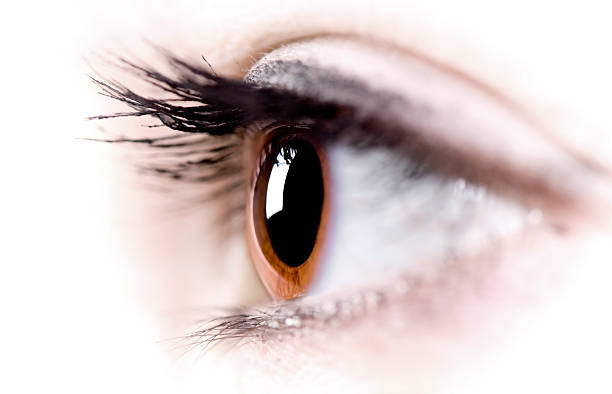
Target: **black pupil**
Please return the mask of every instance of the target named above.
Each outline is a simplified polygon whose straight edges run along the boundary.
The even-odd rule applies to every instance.
[[[289,142],[281,147],[270,174],[266,196],[266,223],[271,244],[280,260],[289,266],[296,267],[304,263],[310,255],[314,247],[320,223],[323,200],[323,184],[321,164],[317,153],[312,145],[305,141],[298,140]]]

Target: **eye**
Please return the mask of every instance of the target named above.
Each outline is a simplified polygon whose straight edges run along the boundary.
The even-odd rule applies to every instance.
[[[247,219],[249,248],[257,271],[266,288],[275,298],[288,299],[305,293],[311,280],[321,254],[322,245],[325,241],[326,214],[328,209],[328,202],[325,169],[321,148],[312,140],[300,135],[284,132],[280,138],[273,138],[263,147],[260,157],[261,166],[257,170],[256,178],[246,211]]]
[[[144,168],[153,174],[190,185],[199,198],[205,198],[220,212],[240,212],[242,231],[235,232],[248,250],[249,260],[269,295],[278,300],[346,292],[350,288],[363,289],[366,284],[383,277],[382,294],[407,278],[414,282],[448,279],[450,269],[473,272],[473,277],[486,278],[475,265],[459,263],[476,261],[479,256],[500,256],[507,244],[520,242],[526,234],[551,231],[547,226],[571,199],[556,181],[559,174],[571,174],[574,163],[535,132],[532,126],[494,96],[466,80],[413,57],[391,55],[370,46],[338,39],[296,44],[271,52],[253,66],[242,82],[227,79],[172,57],[169,62],[179,74],[175,79],[128,63],[139,75],[164,91],[175,93],[173,98],[146,98],[120,85],[98,82],[106,94],[130,105],[135,112],[110,116],[153,115],[164,126],[181,133],[155,138],[132,139],[169,156],[163,163]],[[282,309],[251,315],[249,322],[284,320]],[[359,64],[378,65],[386,74],[373,78]],[[443,292],[432,288],[426,301],[435,304]],[[241,323],[228,319],[229,338]],[[312,319],[318,313],[306,313],[303,319]],[[465,282],[451,280],[455,289]],[[264,323],[248,327],[256,332]]]

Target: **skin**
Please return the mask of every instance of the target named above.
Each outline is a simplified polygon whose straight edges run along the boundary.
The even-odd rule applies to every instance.
[[[612,351],[610,314],[612,259],[612,120],[609,115],[612,57],[606,47],[612,33],[603,2],[565,4],[543,1],[518,1],[504,6],[483,1],[385,1],[313,1],[305,2],[244,1],[92,2],[77,5],[79,19],[70,25],[80,33],[57,37],[68,42],[62,53],[73,54],[55,74],[84,100],[59,116],[68,119],[123,109],[94,94],[95,90],[82,76],[90,71],[73,53],[95,58],[92,52],[126,53],[155,65],[162,64],[141,37],[195,61],[203,54],[220,74],[241,79],[253,63],[273,47],[317,35],[338,35],[382,44],[400,53],[421,58],[477,85],[515,107],[550,142],[593,171],[573,206],[559,210],[568,231],[531,235],[527,244],[519,242],[506,246],[498,268],[488,271],[481,260],[465,261],[470,274],[462,289],[428,286],[418,296],[392,305],[341,329],[322,328],[313,336],[201,355],[191,353],[179,359],[156,341],[186,333],[205,307],[247,305],[269,300],[249,261],[242,233],[220,239],[205,236],[216,205],[167,214],[176,197],[139,187],[140,178],[130,168],[137,153],[82,144],[67,156],[81,164],[77,170],[59,175],[65,187],[89,203],[63,205],[72,224],[64,226],[79,246],[67,254],[51,253],[56,269],[52,282],[40,280],[34,294],[55,294],[47,301],[61,322],[54,332],[55,344],[46,343],[38,369],[66,391],[78,391],[98,380],[101,391],[194,392],[286,392],[451,392],[611,392],[607,369]],[[95,124],[68,121],[70,135],[99,135]],[[122,122],[104,124],[109,130],[128,129]],[[97,71],[108,71],[102,61],[89,60]],[[32,256],[44,272],[42,251]],[[23,305],[35,305],[38,298],[24,298]],[[71,272],[76,282],[56,272]],[[130,127],[136,135],[149,131]],[[202,264],[223,259],[224,264]],[[478,287],[478,296],[466,289]],[[52,234],[49,242],[62,238]]]

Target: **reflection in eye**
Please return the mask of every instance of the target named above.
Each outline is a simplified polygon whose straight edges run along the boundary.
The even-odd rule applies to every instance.
[[[167,127],[182,133],[171,137],[131,140],[165,150],[167,155],[181,161],[162,167],[153,165],[149,170],[174,181],[212,183],[211,193],[221,200],[228,194],[245,196],[241,212],[246,212],[247,240],[252,260],[264,285],[275,299],[289,299],[306,294],[330,293],[386,273],[399,272],[418,279],[420,271],[435,271],[449,256],[478,254],[497,241],[520,233],[530,216],[524,205],[504,195],[505,190],[521,184],[512,172],[502,173],[484,160],[466,157],[465,152],[416,127],[423,123],[431,129],[451,125],[460,129],[485,129],[494,125],[497,117],[461,117],[461,111],[451,108],[452,122],[448,122],[449,114],[432,104],[424,109],[392,93],[374,91],[352,79],[294,61],[261,63],[250,72],[245,82],[228,80],[175,58],[168,59],[179,77],[164,76],[149,69],[127,63],[137,75],[175,96],[171,98],[146,98],[119,84],[96,81],[106,94],[129,105],[134,112],[109,115],[113,117],[150,115]],[[306,310],[275,309],[251,315],[240,312],[198,334],[212,339],[244,337],[263,329],[279,328],[279,320],[292,327],[309,319],[338,314],[340,307]],[[494,112],[495,105],[485,99],[480,102],[462,102],[460,94],[455,103]],[[235,164],[245,157],[253,159],[238,169]],[[364,297],[377,305],[383,296]]]

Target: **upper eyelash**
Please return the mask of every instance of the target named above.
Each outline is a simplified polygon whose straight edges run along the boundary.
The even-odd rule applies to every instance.
[[[117,81],[91,78],[100,89],[100,93],[129,106],[131,111],[92,116],[89,120],[100,120],[125,117],[155,117],[160,123],[151,126],[164,126],[182,134],[159,137],[143,138],[122,137],[96,140],[112,143],[144,144],[164,153],[155,156],[156,161],[139,165],[139,171],[187,183],[212,182],[222,181],[222,185],[215,188],[207,188],[208,194],[202,198],[206,200],[223,195],[223,190],[230,191],[242,182],[240,155],[244,137],[239,131],[252,130],[251,126],[257,122],[271,120],[294,124],[306,121],[313,122],[313,116],[320,121],[338,120],[340,111],[348,116],[351,111],[332,103],[324,103],[286,91],[269,88],[260,88],[248,83],[222,78],[200,66],[189,64],[169,54],[166,59],[174,69],[177,76],[167,76],[148,67],[138,65],[123,58],[119,59],[121,69],[130,72],[166,93],[171,93],[169,98],[144,97]],[[236,205],[229,211],[239,211],[240,206]]]
[[[119,59],[123,68],[164,92],[172,95],[168,98],[144,97],[116,81],[91,78],[100,89],[102,94],[128,105],[132,111],[93,116],[90,120],[148,116],[156,118],[161,122],[152,126],[163,126],[190,135],[197,135],[201,137],[191,140],[187,137],[171,143],[163,142],[170,137],[152,138],[129,138],[125,137],[103,140],[107,142],[142,143],[165,150],[171,158],[184,157],[182,162],[176,161],[171,165],[146,165],[141,167],[142,172],[160,175],[171,179],[192,182],[208,182],[233,177],[236,184],[240,175],[240,165],[236,161],[245,133],[252,131],[255,124],[281,125],[314,134],[321,139],[341,139],[357,148],[383,145],[391,149],[404,149],[398,157],[406,157],[406,150],[413,161],[425,162],[431,151],[421,138],[397,127],[388,119],[383,120],[375,113],[339,103],[322,101],[286,90],[272,87],[263,87],[250,83],[222,78],[200,66],[187,63],[167,53],[167,60],[174,69],[177,76],[166,76],[149,67],[137,65],[125,59]],[[235,144],[235,149],[224,156],[217,151],[202,149],[193,153],[197,159],[189,158],[186,150],[192,143],[205,145],[211,141],[221,142],[230,141],[223,149]],[[371,129],[378,129],[379,133],[371,133]],[[267,126],[255,128],[264,131]]]
[[[141,66],[122,58],[118,59],[122,70],[132,73],[170,96],[166,98],[147,97],[139,94],[117,81],[92,78],[102,94],[130,106],[131,111],[92,116],[89,120],[101,120],[126,117],[154,117],[160,122],[146,127],[164,126],[181,134],[159,137],[131,138],[123,136],[115,138],[97,140],[112,143],[142,144],[151,147],[156,154],[145,157],[137,167],[140,172],[184,183],[215,183],[206,189],[206,195],[198,194],[194,202],[201,203],[233,194],[233,202],[225,203],[219,219],[227,223],[234,222],[237,226],[241,224],[234,212],[240,212],[244,205],[242,194],[236,193],[247,177],[242,172],[241,154],[246,133],[266,131],[266,124],[299,129],[303,132],[311,132],[322,138],[346,137],[373,126],[377,124],[370,116],[358,115],[358,109],[332,102],[324,102],[285,90],[222,78],[200,66],[187,63],[167,53],[167,62],[174,68],[176,76],[165,75],[149,67]],[[350,141],[356,146],[372,144],[367,133],[359,133],[359,137]],[[378,134],[376,143],[380,143],[384,140]]]
[[[189,133],[197,133],[217,136],[232,134],[240,127],[247,127],[259,121],[273,119],[295,124],[304,118],[322,120],[337,119],[340,112],[353,112],[335,103],[325,103],[284,90],[259,87],[240,81],[236,81],[219,77],[201,67],[191,65],[170,55],[167,60],[176,70],[177,77],[166,76],[152,69],[137,65],[125,59],[119,59],[136,75],[150,84],[172,95],[172,97],[163,99],[142,96],[116,81],[104,81],[92,78],[104,95],[124,103],[131,107],[134,111],[95,116],[89,119],[104,119],[131,116],[153,116],[158,118],[162,124],[173,130]]]

